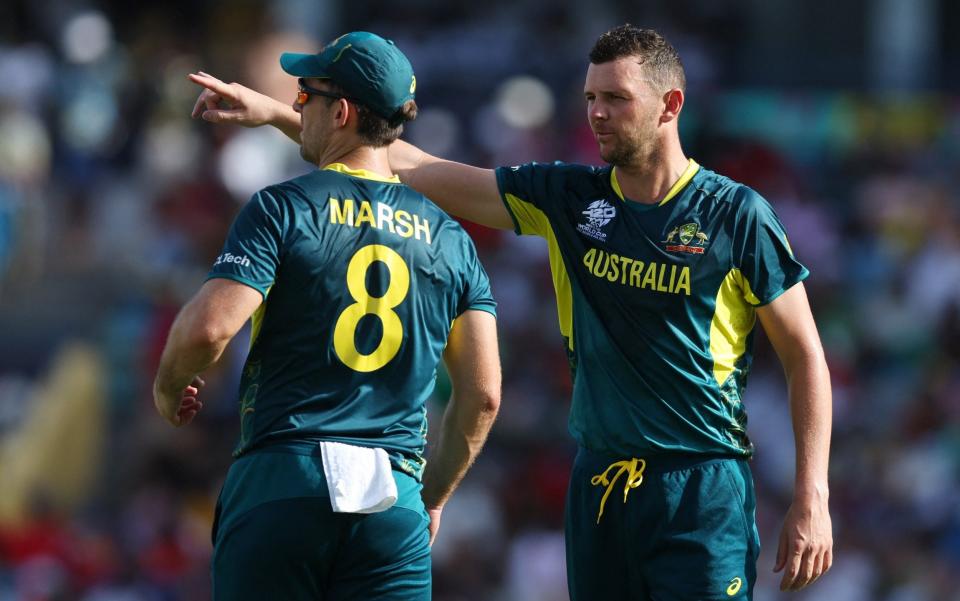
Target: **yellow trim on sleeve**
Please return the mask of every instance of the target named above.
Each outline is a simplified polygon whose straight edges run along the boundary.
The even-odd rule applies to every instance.
[[[743,356],[746,350],[746,341],[755,324],[756,319],[754,305],[760,303],[752,291],[748,282],[738,269],[732,269],[722,281],[716,298],[715,311],[710,328],[710,351],[714,362],[713,373],[718,384],[722,386],[735,370],[737,361]]]
[[[363,169],[354,169],[342,163],[331,163],[322,168],[325,170],[329,170],[355,177],[387,183],[402,183],[397,175],[388,178],[371,171]]]
[[[563,261],[561,252],[553,230],[545,213],[533,205],[510,193],[503,195],[518,223],[520,234],[539,235],[547,241],[551,273],[556,297],[558,317],[561,334],[568,340],[569,348],[573,351],[574,344],[572,332],[573,311],[572,290],[570,280]]]
[[[664,205],[676,196],[692,179],[696,174],[700,167],[692,158],[688,160],[688,164],[685,170],[677,181],[672,186],[662,201],[658,202],[658,206]],[[616,175],[616,166],[611,171],[611,186],[616,194],[622,200],[626,200],[623,194]]]
[[[252,348],[260,332],[265,314],[267,303],[267,298],[272,286],[264,292],[264,300],[258,308],[254,312],[251,317],[251,325],[250,348]]]

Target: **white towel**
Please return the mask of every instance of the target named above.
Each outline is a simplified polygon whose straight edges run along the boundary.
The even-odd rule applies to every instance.
[[[397,500],[398,494],[388,455],[384,449],[361,447],[336,442],[322,441],[320,443],[324,470],[330,494],[331,504],[334,512],[363,514],[380,512],[392,507]]]

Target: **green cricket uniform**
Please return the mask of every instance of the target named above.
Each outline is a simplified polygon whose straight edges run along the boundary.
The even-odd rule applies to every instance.
[[[771,207],[752,190],[692,162],[661,203],[650,205],[625,200],[613,169],[561,164],[532,164],[496,170],[499,189],[519,234],[539,235],[547,240],[561,330],[571,362],[574,388],[569,427],[581,450],[574,468],[568,505],[568,575],[573,599],[634,599],[638,589],[653,599],[747,598],[752,590],[752,571],[759,545],[753,520],[753,490],[745,460],[752,455],[742,395],[750,367],[755,308],[770,302],[809,274],[793,257],[782,226]],[[699,505],[699,513],[685,524],[699,527],[697,544],[675,540],[666,519]],[[673,548],[681,549],[673,572],[687,574],[676,586],[664,564]],[[718,521],[705,513],[708,507],[744,518]],[[703,502],[712,495],[721,495],[727,505]],[[680,504],[680,493],[692,499]],[[637,514],[627,500],[635,501]]]
[[[240,384],[241,437],[221,496],[215,528],[214,587],[215,598],[429,599],[430,586],[428,519],[419,496],[426,428],[425,402],[434,387],[437,367],[453,321],[466,310],[495,311],[488,280],[466,232],[429,200],[398,182],[336,164],[258,192],[239,214],[209,277],[234,279],[261,292],[266,300],[253,317],[252,343]],[[332,513],[318,445],[323,440],[387,450],[400,496],[395,506],[381,513],[362,515]]]

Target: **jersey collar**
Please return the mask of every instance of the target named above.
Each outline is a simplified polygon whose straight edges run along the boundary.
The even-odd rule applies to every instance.
[[[658,202],[658,206],[662,206],[674,198],[692,179],[696,174],[700,166],[690,157],[687,167],[683,173],[670,189],[662,201]],[[626,200],[623,194],[616,176],[616,166],[611,171],[610,178],[612,187],[614,191],[621,200]]]
[[[329,170],[338,172],[347,175],[355,177],[388,183],[401,183],[399,177],[395,175],[389,178],[384,177],[374,172],[362,169],[353,169],[342,163],[331,163],[322,168],[325,170]]]

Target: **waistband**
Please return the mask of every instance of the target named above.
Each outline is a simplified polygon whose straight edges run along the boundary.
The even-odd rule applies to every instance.
[[[280,453],[316,457],[322,457],[320,442],[325,439],[286,439],[262,441],[256,445],[245,450],[238,455],[234,454],[234,459],[238,460],[259,453]],[[412,460],[399,451],[389,449],[385,449],[394,470],[402,472],[412,477],[418,481],[422,479],[423,463],[421,459],[418,470],[417,459]],[[347,444],[357,444],[352,442]]]
[[[320,440],[288,439],[284,440],[270,440],[261,442],[254,446],[244,450],[237,458],[243,457],[258,452],[277,452],[308,456],[321,456],[321,450],[319,444]]]
[[[727,454],[702,454],[668,453],[640,456],[635,458],[645,460],[645,473],[665,473],[701,467],[725,461],[747,461],[749,457]],[[581,446],[578,449],[577,461],[593,466],[605,467],[619,461],[632,459],[632,457],[619,456],[593,451]]]

